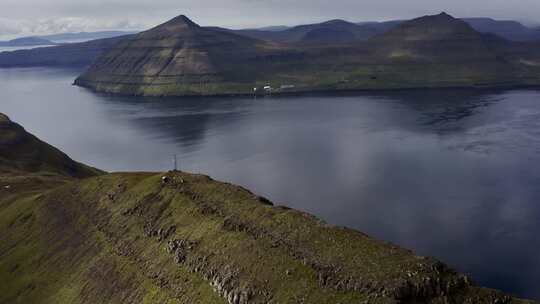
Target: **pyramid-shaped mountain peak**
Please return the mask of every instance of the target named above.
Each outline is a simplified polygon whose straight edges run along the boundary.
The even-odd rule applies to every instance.
[[[438,15],[436,16],[443,17],[452,19],[456,19],[454,17],[449,14],[445,12],[442,12]]]
[[[180,15],[170,20],[151,29],[146,33],[150,34],[173,35],[176,33],[182,33],[194,30],[200,29],[201,27],[186,16],[184,15]]]
[[[465,24],[465,22],[446,13],[447,12],[442,12],[442,13],[435,15],[430,15],[422,17],[408,21],[408,23],[435,23],[440,25],[445,24],[453,24],[460,23]]]
[[[191,20],[191,19],[184,15],[180,15],[176,17],[167,22],[166,24],[182,26],[191,27],[200,27],[200,26]]]

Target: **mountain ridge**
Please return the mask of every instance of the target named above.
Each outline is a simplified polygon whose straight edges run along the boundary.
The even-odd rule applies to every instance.
[[[481,35],[465,22],[459,19],[453,17],[444,12],[437,15],[427,16],[420,17],[400,24],[394,28],[376,37],[373,37],[372,40],[382,40],[386,39],[391,40],[406,40],[411,41],[418,40],[429,41],[454,39],[454,36],[469,36],[472,38],[477,38]]]
[[[0,46],[7,47],[32,46],[38,46],[47,45],[49,46],[57,44],[47,39],[46,39],[34,37],[26,37],[24,38],[19,38],[7,41],[0,41]]]
[[[310,38],[304,43],[280,43],[248,37],[218,28],[200,27],[182,15],[120,43],[100,57],[86,72],[76,79],[75,84],[97,91],[120,94],[158,96],[247,95],[268,93],[264,87],[272,87],[275,94],[301,92],[348,90],[394,89],[449,87],[512,87],[538,85],[540,81],[535,63],[537,53],[523,45],[478,32],[465,22],[445,13],[422,17],[401,23],[393,28],[366,41],[347,42],[352,32],[342,36],[322,25],[313,32],[313,28],[298,32]],[[339,20],[325,23],[347,27],[356,25]],[[334,44],[328,45],[323,40],[334,39]]]
[[[257,29],[235,30],[216,27],[207,27],[207,28],[224,32],[229,32],[274,43],[321,45],[329,47],[362,42],[393,29],[407,20],[396,20],[394,21],[372,22],[360,22],[356,24],[346,21],[348,28],[332,27],[332,23],[324,22],[316,24],[301,25],[294,27],[287,27],[283,26]],[[109,40],[98,40],[85,43],[77,43],[71,46],[62,46],[38,49],[31,52],[18,51],[9,53],[0,53],[0,67],[53,66],[82,66],[91,64],[103,51],[113,46],[108,41],[121,40],[119,37]],[[529,28],[513,21],[508,22],[484,18],[461,18],[477,31],[489,35],[496,35],[519,44],[528,44],[523,46],[514,48],[529,49],[530,54],[536,46],[535,41],[540,41],[540,29]],[[74,36],[68,33],[64,34],[36,37],[53,40],[58,39],[62,42],[71,42]],[[103,44],[99,51],[95,49],[97,44]],[[119,34],[115,32],[109,35],[115,36]],[[97,36],[92,38],[105,38]],[[106,37],[108,32],[104,32]],[[522,53],[522,49],[517,51]]]
[[[516,41],[540,41],[540,30],[538,29],[527,27],[516,21],[497,20],[489,18],[460,18],[476,30],[483,33],[488,33],[495,34],[509,40]],[[330,25],[332,20],[311,24],[283,27],[279,30],[266,31],[264,28],[260,29],[230,30],[237,33],[260,39],[265,39],[278,42],[298,42],[302,41],[304,36],[295,33],[309,28],[314,29]],[[407,20],[374,21],[370,22],[359,22],[355,23],[339,19],[335,19],[344,22],[357,25],[357,27],[351,31],[363,31],[364,35],[352,37],[349,42],[356,40],[366,40],[378,34],[381,34],[396,27]],[[333,43],[330,39],[327,43]]]

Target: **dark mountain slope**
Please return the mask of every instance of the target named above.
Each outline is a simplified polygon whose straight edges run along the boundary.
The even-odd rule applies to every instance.
[[[326,22],[314,24],[302,25],[279,31],[249,30],[231,30],[223,29],[221,30],[230,31],[242,35],[258,39],[283,43],[297,43],[301,42],[327,44],[350,42],[359,41],[364,41],[383,31],[378,28],[368,25],[360,25],[342,20],[331,20]]]
[[[265,62],[279,56],[287,56],[278,46],[258,40],[226,32],[200,27],[184,16],[180,16],[161,25],[135,36],[116,45],[97,60],[90,69],[76,80],[76,84],[105,92],[156,95],[176,95],[219,94],[233,93],[252,89],[251,83],[257,75],[264,73]]]
[[[301,42],[306,43],[314,43],[319,44],[330,43],[334,44],[343,43],[347,43],[355,40],[355,36],[353,32],[346,30],[341,30],[329,28],[317,28],[319,29],[314,29],[305,34],[301,41]]]
[[[379,89],[410,88],[459,87],[510,87],[526,85],[536,85],[540,82],[537,61],[540,50],[522,43],[511,42],[492,34],[479,33],[466,23],[445,13],[432,16],[426,16],[401,23],[384,33],[370,38],[367,42],[331,47],[321,47],[316,51],[312,48],[307,50],[308,66],[318,66],[317,70],[326,72],[317,74],[320,82],[326,82],[327,89]]]
[[[480,35],[464,22],[449,15],[444,12],[438,15],[426,16],[401,23],[397,26],[386,33],[375,38],[376,41],[426,41],[456,39],[468,39],[473,40],[477,39]]]
[[[503,59],[498,57],[497,49],[488,42],[496,37],[485,36],[471,28],[468,24],[445,13],[434,16],[426,16],[403,23],[391,30],[370,40],[370,42],[381,56],[388,60],[392,60],[443,63],[456,63],[465,62],[473,64],[481,64],[485,62],[501,64],[505,63]],[[504,44],[504,40],[499,40],[499,44]]]
[[[489,18],[464,18],[463,20],[476,30],[483,33],[490,33],[495,34],[506,39],[516,41],[531,41],[540,40],[540,29],[531,28],[527,27],[520,23],[515,21],[510,21],[496,20]]]
[[[16,175],[20,172],[31,173],[37,173],[80,178],[94,176],[101,173],[100,171],[74,161],[57,149],[41,141],[34,136],[25,131],[23,127],[13,122],[6,116],[0,113],[0,174],[5,175]]]
[[[296,43],[304,41],[307,35],[312,31],[316,32],[321,31],[333,32],[348,38],[347,42],[364,41],[378,34],[382,34],[395,28],[406,20],[398,20],[378,22],[360,22],[355,24],[340,20],[334,20],[326,22],[315,24],[302,25],[289,28],[282,28],[278,30],[251,29],[247,30],[230,30],[236,33],[259,39],[279,42]],[[485,33],[494,34],[512,41],[533,41],[540,40],[540,29],[527,27],[516,21],[508,21],[496,20],[489,18],[463,18],[463,20],[478,32]],[[320,41],[318,42],[331,44],[336,42],[332,39]],[[338,43],[343,43],[346,38],[338,39]],[[354,35],[347,35],[351,33]]]
[[[383,34],[373,38],[369,42],[376,57],[375,62],[386,65],[386,71],[382,71],[383,76],[388,70],[400,77],[409,77],[409,80],[425,84],[425,86],[441,86],[450,85],[455,86],[512,85],[524,82],[525,72],[522,66],[506,58],[503,49],[512,43],[495,36],[482,34],[476,31],[462,20],[456,19],[447,14],[443,13],[439,15],[423,17],[406,22]],[[408,81],[404,78],[397,81]]]

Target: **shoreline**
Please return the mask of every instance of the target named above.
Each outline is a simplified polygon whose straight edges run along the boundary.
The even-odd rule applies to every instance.
[[[536,90],[540,90],[540,84],[507,85],[499,86],[495,85],[475,86],[448,86],[434,87],[430,86],[385,88],[344,89],[319,89],[288,91],[278,91],[266,94],[235,93],[201,94],[191,94],[171,95],[165,94],[161,95],[147,94],[134,94],[118,92],[109,92],[101,90],[97,90],[90,86],[80,84],[75,80],[71,85],[79,87],[100,95],[109,96],[156,98],[177,98],[181,97],[194,98],[214,98],[235,97],[242,98],[291,97],[328,96],[351,96],[367,94],[374,94],[408,92],[427,91],[464,90],[477,92],[488,91],[498,92],[503,91],[526,90],[524,89]]]

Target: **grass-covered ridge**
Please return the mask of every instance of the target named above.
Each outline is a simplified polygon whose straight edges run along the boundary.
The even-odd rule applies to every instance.
[[[0,303],[527,303],[496,291],[475,287],[467,277],[452,270],[434,259],[416,256],[410,251],[371,238],[357,231],[329,225],[309,214],[277,206],[241,187],[216,181],[206,176],[178,172],[158,173],[115,173],[79,179],[56,173],[24,172],[20,170],[0,175],[0,297]],[[0,139],[6,134],[0,129]],[[0,150],[0,157],[7,156]]]

